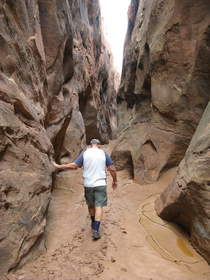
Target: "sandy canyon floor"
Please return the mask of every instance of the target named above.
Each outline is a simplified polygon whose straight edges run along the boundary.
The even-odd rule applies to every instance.
[[[113,191],[109,185],[109,203],[105,210],[103,222],[101,226],[102,238],[97,241],[92,241],[91,237],[90,222],[85,202],[83,196],[83,188],[81,178],[81,170],[61,172],[58,176],[56,186],[50,206],[46,236],[46,252],[36,260],[28,264],[21,269],[6,276],[6,280],[95,280],[167,280],[205,280],[210,279],[210,268],[204,260],[193,249],[184,233],[177,227],[160,219],[154,211],[154,201],[159,194],[173,178],[175,173],[175,169],[166,173],[157,183],[149,185],[141,185],[135,184],[126,171],[118,172],[119,182],[118,190]]]

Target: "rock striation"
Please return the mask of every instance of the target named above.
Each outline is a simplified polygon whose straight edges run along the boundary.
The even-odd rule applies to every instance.
[[[178,223],[190,234],[190,238],[193,245],[204,257],[210,265],[210,221],[209,223],[210,215],[210,102],[206,109],[194,135],[184,157],[179,166],[176,177],[172,183],[167,188],[156,202],[156,211],[161,218]]]
[[[101,26],[100,8],[98,0],[89,0],[85,1],[73,0],[56,1],[42,0],[29,1],[25,0],[5,0],[0,2],[0,179],[0,274],[8,271],[24,263],[35,254],[43,249],[43,238],[47,211],[50,200],[53,181],[50,160],[51,156],[57,160],[66,156],[74,158],[82,148],[86,141],[93,137],[99,137],[103,143],[107,143],[110,137],[114,137],[116,126],[116,109],[114,81],[115,74],[112,68],[112,57],[104,41]]]
[[[160,174],[169,168],[178,165],[182,159],[209,100],[210,76],[210,6],[208,0],[181,1],[177,0],[154,0],[150,1],[142,0],[132,0],[128,13],[128,29],[125,43],[123,67],[120,89],[118,95],[118,118],[120,134],[120,139],[114,150],[113,155],[117,162],[118,168],[124,168],[129,162],[133,164],[134,172],[134,177],[140,184],[154,182],[159,178]]]

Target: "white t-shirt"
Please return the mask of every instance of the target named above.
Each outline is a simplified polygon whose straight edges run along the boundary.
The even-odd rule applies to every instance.
[[[106,167],[107,167],[113,164],[113,162],[109,155],[101,149],[93,147],[89,148],[85,151],[81,153],[79,157],[74,161],[77,165],[82,167],[83,165],[83,170],[84,186],[86,187],[90,187],[105,186],[106,184]]]

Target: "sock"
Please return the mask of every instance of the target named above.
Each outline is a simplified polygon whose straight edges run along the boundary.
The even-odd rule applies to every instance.
[[[95,220],[95,216],[91,216],[90,219],[91,217],[91,225],[93,229],[93,224]]]
[[[93,224],[93,228],[95,231],[99,231],[100,223],[102,222],[98,221],[94,221]]]

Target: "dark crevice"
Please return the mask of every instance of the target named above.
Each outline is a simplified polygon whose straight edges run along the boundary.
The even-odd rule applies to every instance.
[[[117,104],[120,105],[124,100],[125,102],[125,99],[118,95],[117,96]]]
[[[63,67],[64,79],[64,83],[65,83],[72,78],[74,73],[73,58],[73,41],[72,37],[69,37],[66,42],[65,47],[63,59]]]
[[[160,176],[162,176],[162,174],[163,174],[169,170],[177,166],[179,164],[177,163],[178,164],[172,163],[166,163],[168,164],[164,165],[160,171]]]
[[[138,105],[143,101],[149,98],[148,97],[148,96],[144,94],[140,94],[130,93],[129,95],[125,96],[126,101],[127,103],[127,107],[131,109],[135,106],[133,105]]]
[[[150,75],[147,75],[145,78],[142,89],[141,93],[138,94],[129,92],[130,93],[125,95],[125,99],[127,103],[127,107],[129,108],[133,108],[134,105],[138,105],[144,101],[148,99],[150,99],[151,95],[151,79]],[[119,99],[117,100],[121,101],[123,100]]]
[[[143,89],[144,95],[148,96],[146,97],[151,97],[151,77],[149,73],[148,75],[146,75],[143,85]]]
[[[149,43],[145,43],[145,46],[144,47],[146,52],[149,53],[150,52],[150,48],[148,44]]]
[[[84,118],[86,107],[87,104],[91,97],[91,85],[89,84],[85,91],[79,94],[79,109],[83,117]]]
[[[142,57],[138,64],[138,69],[143,70],[144,70],[144,66],[143,59]]]
[[[134,167],[133,160],[131,152],[132,151],[126,150],[122,151],[114,151],[111,155],[112,158],[115,163],[115,164],[117,171],[124,170],[128,170],[131,177],[132,178],[134,178]]]
[[[102,84],[100,90],[100,99],[102,104],[105,104],[107,99],[107,95],[108,83],[108,79],[106,78],[104,78],[102,82]]]
[[[84,121],[85,127],[86,139],[86,143],[89,144],[89,141],[93,138],[97,138],[103,142],[101,138],[101,134],[100,134],[98,126],[98,122],[97,117],[98,117],[98,113],[96,109],[90,102],[92,97],[91,98],[91,93],[93,86],[93,84],[89,84],[85,91],[80,93],[79,96],[79,109],[82,115]]]
[[[57,134],[55,138],[55,139],[52,140],[53,145],[55,152],[55,160],[58,161],[59,161],[64,140],[66,133],[66,131],[70,122],[71,118],[71,116],[72,112],[67,116],[66,116],[65,120],[60,130]]]
[[[157,152],[157,149],[154,144],[151,140],[147,140],[144,144],[145,145],[150,145],[155,152]]]
[[[34,120],[34,118],[32,114],[30,112],[22,103],[20,100],[18,100],[14,102],[14,110],[15,114],[19,114],[24,116],[26,119],[30,120]]]
[[[98,80],[99,80],[101,84],[100,91],[100,99],[102,104],[105,104],[107,100],[108,81],[109,79],[108,72],[106,68],[106,67],[105,63],[100,69],[98,76]]]

